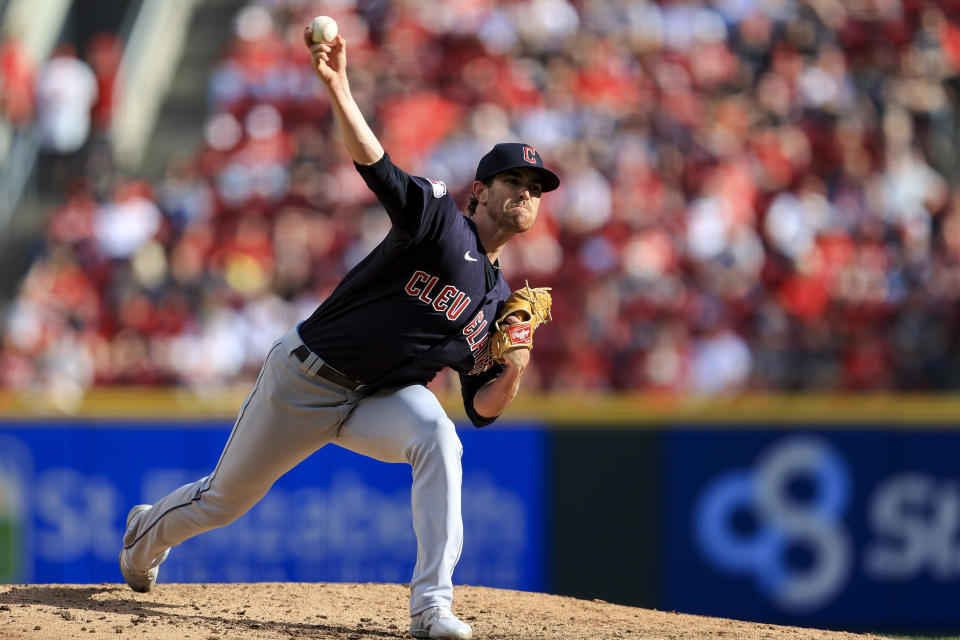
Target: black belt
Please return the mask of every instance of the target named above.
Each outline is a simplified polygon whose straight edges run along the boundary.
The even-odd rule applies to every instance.
[[[370,395],[378,390],[366,384],[358,382],[348,377],[335,369],[324,362],[314,374],[347,389],[364,396]],[[292,352],[301,362],[305,362],[312,353],[306,345],[300,345]]]

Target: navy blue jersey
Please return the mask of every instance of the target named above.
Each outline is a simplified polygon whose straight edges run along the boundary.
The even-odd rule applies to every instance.
[[[479,426],[493,420],[479,420],[472,408],[473,395],[482,384],[502,371],[502,366],[490,362],[488,343],[496,313],[511,291],[497,268],[491,265],[479,240],[475,224],[460,212],[443,184],[410,175],[392,163],[387,154],[372,166],[357,166],[360,173],[385,208],[393,224],[386,238],[344,277],[332,293],[299,328],[305,344],[335,368],[358,381],[383,389],[428,383],[445,366],[460,372],[465,406],[473,422]]]

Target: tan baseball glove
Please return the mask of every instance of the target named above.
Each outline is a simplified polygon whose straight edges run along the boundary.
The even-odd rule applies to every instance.
[[[552,318],[551,313],[552,298],[549,287],[531,288],[527,282],[525,287],[513,292],[506,300],[494,325],[490,349],[492,359],[501,363],[505,362],[504,355],[508,352],[519,348],[532,349],[534,330]],[[519,318],[519,322],[508,324],[504,320],[511,315]]]

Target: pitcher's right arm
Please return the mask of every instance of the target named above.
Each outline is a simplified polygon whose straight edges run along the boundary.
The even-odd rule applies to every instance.
[[[368,166],[374,164],[384,156],[384,150],[379,141],[367,123],[351,93],[346,71],[346,40],[339,34],[331,44],[313,42],[309,25],[304,31],[304,41],[311,54],[312,67],[316,75],[323,83],[332,105],[334,113],[347,148],[353,160],[359,165]]]

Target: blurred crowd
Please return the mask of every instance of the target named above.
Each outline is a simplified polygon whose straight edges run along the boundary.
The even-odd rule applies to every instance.
[[[0,40],[0,117],[16,131],[35,125],[39,128],[44,178],[41,182],[46,187],[63,190],[76,174],[83,174],[90,145],[108,137],[113,108],[114,88],[122,55],[122,42],[116,33],[102,31],[84,43],[83,51],[78,52],[72,43],[61,42],[42,65],[37,65],[15,33],[7,33]]]
[[[236,14],[233,39],[212,71],[203,146],[171,157],[165,177],[152,183],[126,178],[99,159],[73,179],[49,221],[41,251],[3,317],[0,386],[151,384],[218,386],[252,381],[271,342],[323,300],[346,272],[383,238],[389,222],[351,164],[301,40],[304,27],[316,13],[335,16],[346,39],[352,91],[393,159],[411,173],[443,181],[463,205],[478,160],[496,141],[519,140],[534,145],[563,181],[560,189],[545,196],[537,226],[508,247],[500,261],[509,284],[553,287],[555,321],[539,331],[526,387],[551,391],[637,390],[706,394],[770,391],[956,390],[960,376],[960,0],[527,0],[333,1],[252,1]],[[446,373],[434,385],[456,385]]]

